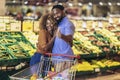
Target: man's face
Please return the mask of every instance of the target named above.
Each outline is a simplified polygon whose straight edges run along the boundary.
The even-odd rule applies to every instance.
[[[53,17],[58,21],[62,19],[63,15],[63,11],[57,8],[55,8],[51,11],[53,12]]]

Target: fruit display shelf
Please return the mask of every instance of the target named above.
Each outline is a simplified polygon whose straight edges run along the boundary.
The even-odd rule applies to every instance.
[[[104,29],[103,31],[105,31],[107,31],[105,32],[111,35],[111,36],[108,35],[104,33],[103,34],[99,33],[102,32],[101,30],[100,32],[96,31],[95,31],[91,34],[84,35],[78,32],[75,33],[73,44],[73,47],[72,47],[75,54],[76,55],[80,55],[81,57],[81,59],[83,59],[87,61],[89,61],[89,66],[85,67],[86,65],[87,64],[83,64],[83,68],[80,62],[78,66],[75,67],[79,70],[77,70],[77,74],[78,76],[81,75],[93,74],[100,73],[105,73],[109,71],[115,70],[116,69],[120,69],[120,65],[119,61],[117,62],[108,60],[107,62],[106,60],[106,63],[100,61],[99,60],[103,59],[113,59],[114,61],[114,57],[118,55],[117,53],[119,52],[119,47],[115,46],[117,45],[113,43],[114,41],[119,42],[119,38],[117,41],[114,34],[115,33],[109,32],[110,31]],[[95,67],[91,62],[91,60],[96,60],[96,62]],[[94,67],[89,70],[88,71],[88,67]],[[101,52],[99,51],[100,49],[101,51]],[[103,64],[107,64],[105,65]]]
[[[35,49],[34,45],[31,44],[25,37],[21,32],[0,32],[0,44],[1,42],[0,49],[0,59],[1,57],[0,62],[1,63],[0,66],[5,66],[16,65],[20,63],[21,62],[29,62],[32,54],[33,54]]]
[[[80,63],[72,67],[75,68],[77,71],[76,75],[78,76],[82,75],[86,75],[100,73],[107,73],[109,71],[113,71],[117,69],[119,69],[120,65],[120,62],[112,60],[106,59],[104,59],[100,60],[96,60],[86,61],[84,60]]]

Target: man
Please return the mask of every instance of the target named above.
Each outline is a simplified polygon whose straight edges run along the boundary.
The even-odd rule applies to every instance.
[[[66,16],[64,11],[64,7],[61,5],[54,5],[52,9],[52,12],[53,16],[57,22],[58,24],[58,30],[56,34],[57,34],[55,39],[54,44],[52,51],[53,54],[59,54],[70,55],[74,55],[71,47],[72,47],[73,36],[75,29],[74,25],[73,24]],[[54,58],[58,58],[69,59],[69,58],[61,56],[54,56]]]
[[[61,5],[55,5],[54,7],[53,5],[52,12],[53,16],[57,22],[58,24],[58,29],[56,33],[56,37],[55,38],[53,47],[52,52],[52,54],[69,55],[74,55],[74,54],[71,47],[72,47],[73,37],[75,29],[74,25],[73,24],[66,16],[64,11],[64,7]],[[68,68],[72,65],[72,62],[68,62],[68,60],[71,60],[71,58],[63,56],[61,56],[57,55],[59,56],[54,56],[53,55],[52,60],[54,64],[55,70],[56,72],[60,72],[63,71]],[[57,60],[57,64],[56,62]]]

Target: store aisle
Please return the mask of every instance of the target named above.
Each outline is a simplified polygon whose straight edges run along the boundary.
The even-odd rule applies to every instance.
[[[120,80],[120,73],[116,73],[118,74],[114,74],[103,76],[99,76],[92,78],[84,78],[86,77],[82,78],[76,78],[76,80]],[[88,75],[87,74],[87,76],[88,76]]]

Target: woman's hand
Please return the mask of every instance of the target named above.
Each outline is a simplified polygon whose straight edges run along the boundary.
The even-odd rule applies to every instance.
[[[59,28],[58,27],[56,34],[57,37],[61,38],[62,36],[62,35]]]

